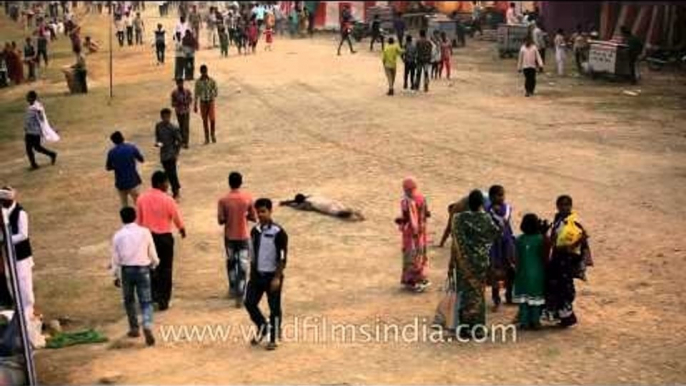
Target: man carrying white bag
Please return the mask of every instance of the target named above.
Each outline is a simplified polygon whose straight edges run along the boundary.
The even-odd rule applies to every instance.
[[[39,165],[36,163],[34,151],[43,154],[51,158],[51,164],[54,165],[57,158],[57,153],[47,149],[42,146],[42,141],[49,142],[56,142],[60,140],[59,136],[49,124],[44,108],[38,100],[37,92],[31,90],[27,95],[27,101],[29,105],[26,111],[24,126],[25,132],[25,138],[26,152],[30,162],[32,170],[38,169]]]

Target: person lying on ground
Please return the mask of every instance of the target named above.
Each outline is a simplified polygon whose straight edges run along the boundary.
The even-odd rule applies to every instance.
[[[351,208],[337,201],[319,196],[306,196],[298,192],[293,200],[288,200],[280,202],[279,206],[287,206],[296,209],[306,211],[312,211],[351,221],[364,221],[365,219],[363,215],[358,211]]]

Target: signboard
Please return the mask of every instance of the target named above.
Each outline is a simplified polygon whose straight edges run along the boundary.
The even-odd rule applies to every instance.
[[[605,72],[614,74],[615,73],[617,57],[617,47],[612,45],[596,44],[591,44],[589,56],[589,64],[593,72]]]

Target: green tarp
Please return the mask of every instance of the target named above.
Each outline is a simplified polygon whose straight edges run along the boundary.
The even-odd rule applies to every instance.
[[[84,331],[72,332],[62,332],[58,333],[47,341],[46,348],[55,349],[67,347],[80,344],[101,343],[106,342],[108,338],[95,330],[89,329]]]

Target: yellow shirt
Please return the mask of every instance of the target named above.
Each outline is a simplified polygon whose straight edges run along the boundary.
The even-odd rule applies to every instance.
[[[397,43],[387,45],[383,51],[382,56],[382,60],[385,68],[393,69],[396,68],[397,59],[404,51]]]

